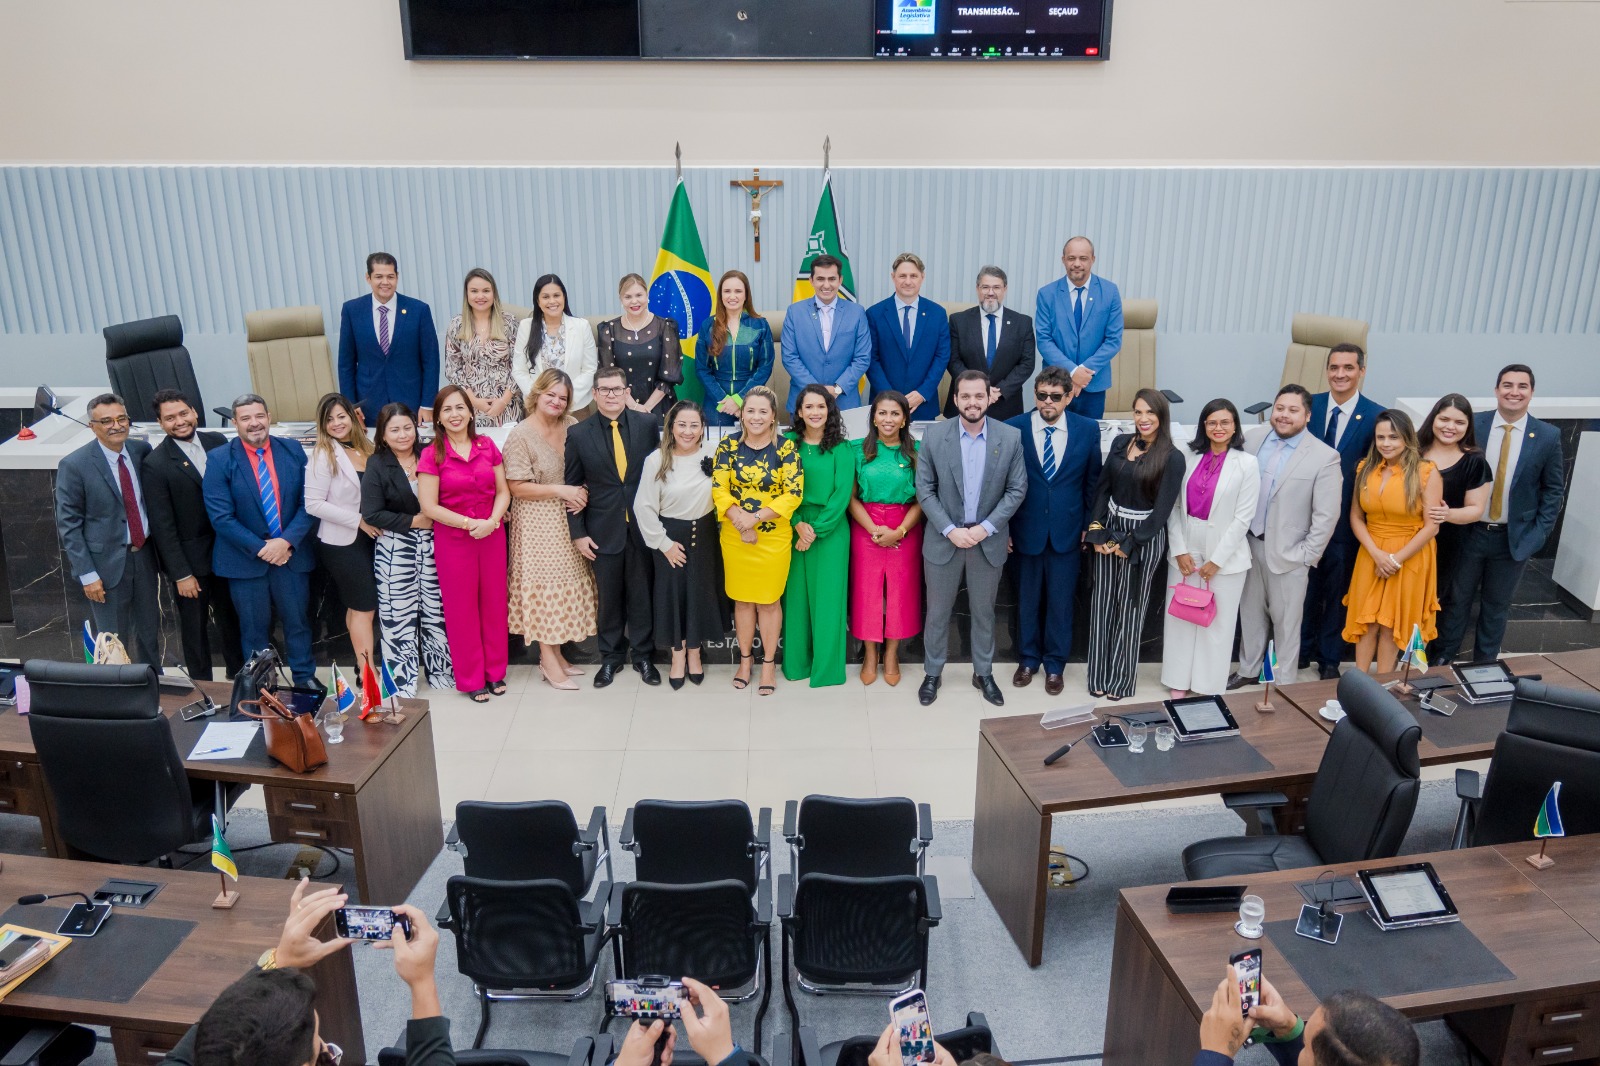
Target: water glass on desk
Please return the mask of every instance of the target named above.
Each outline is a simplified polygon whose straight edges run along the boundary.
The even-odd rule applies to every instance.
[[[1263,924],[1265,912],[1264,901],[1260,896],[1252,894],[1243,897],[1239,911],[1240,918],[1235,927],[1238,934],[1246,938],[1257,939],[1263,935]]]
[[[1149,728],[1143,721],[1129,722],[1127,730],[1129,752],[1135,754],[1143,753],[1149,732]]]
[[[1165,752],[1172,749],[1176,741],[1176,731],[1172,726],[1163,724],[1156,727],[1154,733],[1155,746],[1158,751]]]
[[[342,743],[342,735],[348,716],[335,708],[326,712],[321,719],[327,738],[327,743],[332,744]]]

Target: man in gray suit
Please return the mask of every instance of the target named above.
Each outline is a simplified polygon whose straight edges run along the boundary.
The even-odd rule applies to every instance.
[[[152,450],[146,442],[128,439],[131,423],[122,398],[106,392],[89,402],[90,425],[97,439],[72,452],[59,463],[55,489],[58,532],[70,566],[88,598],[95,630],[118,634],[134,660],[160,667],[157,568],[142,484],[142,463]]]
[[[1256,512],[1246,538],[1252,558],[1240,604],[1240,662],[1238,672],[1229,677],[1226,688],[1233,690],[1258,682],[1269,640],[1283,639],[1275,678],[1288,684],[1297,680],[1302,614],[1307,588],[1308,571],[1322,556],[1340,519],[1343,482],[1339,453],[1306,430],[1311,415],[1311,394],[1302,386],[1292,383],[1278,390],[1270,426],[1254,427],[1246,436],[1245,451],[1257,456],[1261,481]]]
[[[993,677],[995,599],[1009,541],[1009,522],[1026,495],[1027,481],[1020,430],[985,416],[990,403],[989,378],[982,370],[964,370],[952,386],[959,417],[930,425],[921,440],[916,472],[917,497],[929,526],[922,545],[928,597],[925,630],[925,677],[918,694],[922,706],[935,702],[946,657],[951,616],[964,575],[969,596],[973,684],[992,705],[1003,706],[1004,698]]]

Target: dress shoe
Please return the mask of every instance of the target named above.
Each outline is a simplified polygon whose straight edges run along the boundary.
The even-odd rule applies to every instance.
[[[615,676],[615,665],[604,662],[597,670],[593,679],[593,687],[602,688],[609,686],[613,681]]]
[[[1063,692],[1064,686],[1064,679],[1062,674],[1046,674],[1045,689],[1047,695],[1054,696],[1058,696]]]
[[[899,661],[895,658],[885,658],[883,665],[882,675],[886,683],[890,686],[897,686],[902,677]]]
[[[921,705],[928,706],[934,703],[937,698],[940,685],[940,677],[936,675],[926,675],[919,689],[918,698]]]
[[[1026,687],[1030,684],[1034,674],[1036,672],[1034,668],[1030,668],[1019,664],[1013,676],[1012,681],[1013,687],[1020,688]]]
[[[1253,679],[1242,675],[1238,673],[1231,673],[1228,678],[1225,686],[1227,691],[1234,691],[1258,683]]]
[[[859,676],[863,685],[871,685],[877,680],[879,662],[878,645],[868,641],[865,645],[864,657]]]
[[[685,683],[685,678],[679,677],[669,677],[668,681],[672,689],[676,691],[682,688]]]
[[[973,687],[980,690],[985,700],[995,706],[1004,706],[1003,694],[991,675],[973,675],[972,681]]]
[[[1336,681],[1341,677],[1339,665],[1335,664],[1321,664],[1319,667],[1319,680],[1330,680]]]
[[[654,686],[660,686],[662,678],[657,668],[651,661],[646,660],[634,663],[634,668],[641,676],[644,683]]]

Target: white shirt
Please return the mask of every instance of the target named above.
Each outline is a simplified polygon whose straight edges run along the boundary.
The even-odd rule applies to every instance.
[[[831,343],[831,337],[835,307],[838,299],[836,294],[834,301],[824,302],[820,297],[816,297],[814,301],[819,323],[824,349],[828,348]]]
[[[127,466],[132,481],[142,527],[147,539],[149,534],[149,523],[142,492],[142,486],[134,464],[130,461]],[[120,497],[120,462],[126,454],[125,450],[121,452],[111,450],[102,443],[99,447],[110,468],[112,480]],[[95,570],[79,576],[81,584],[87,586],[101,579]],[[130,534],[124,543],[132,543]]]
[[[990,323],[990,314],[982,309],[981,304],[978,309],[980,328],[980,336],[984,345],[982,350],[986,355],[988,350]],[[993,314],[993,322],[994,344],[996,352],[998,352],[998,344],[1003,326],[1004,309],[1002,304]]]
[[[662,455],[659,449],[653,450],[646,458],[641,469],[639,486],[634,503],[634,514],[640,534],[650,549],[664,551],[672,542],[660,519],[664,517],[692,521],[708,514],[713,510],[712,479],[702,470],[702,460],[711,453],[707,444],[699,452],[691,456],[674,455],[672,467],[665,482],[656,477],[661,467]]]
[[[903,324],[906,320],[904,309],[909,308],[910,312],[909,320],[910,324],[909,334],[906,338],[908,344],[914,341],[918,312],[918,304],[920,297],[909,303],[902,300],[896,292],[894,298],[896,306],[895,311],[896,324],[901,326],[904,335],[907,331]]]
[[[193,434],[187,441],[173,437],[174,442],[203,477],[206,470],[206,451],[197,434]]]
[[[1353,419],[1356,407],[1361,395],[1358,389],[1346,402],[1339,404],[1333,404],[1331,391],[1329,397],[1330,404],[1327,417],[1318,434],[1319,439],[1325,439],[1328,421],[1332,419],[1334,409],[1340,412],[1338,425],[1334,440],[1329,445],[1336,448],[1341,440]]]
[[[1053,426],[1054,431],[1051,435],[1051,447],[1057,469],[1059,470],[1066,447],[1067,439],[1067,432],[1064,414],[1053,424],[1047,424],[1039,412],[1036,408],[1031,415],[1031,426],[1036,455],[1042,467],[1044,460],[1044,445],[1047,425]]]
[[[1509,494],[1527,430],[1528,417],[1526,411],[1520,418],[1510,424],[1513,428],[1506,471],[1506,480],[1503,490],[1503,509],[1510,506]],[[1493,477],[1497,472],[1506,422],[1497,409],[1487,438],[1484,455]],[[1480,522],[1489,522],[1495,489],[1491,488],[1490,504],[1485,506]],[[1502,513],[1497,520],[1500,524],[1508,521],[1508,514]]]
[[[383,307],[388,309],[388,330],[391,343],[394,337],[397,321],[397,304],[398,294],[394,294],[387,303],[381,304],[374,295],[373,300],[373,324],[375,336],[382,338],[382,333],[379,328],[379,308]]]

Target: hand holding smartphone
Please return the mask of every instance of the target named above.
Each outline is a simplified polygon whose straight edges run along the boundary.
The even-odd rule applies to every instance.
[[[925,994],[921,989],[914,989],[891,1001],[890,1012],[899,1046],[902,1066],[917,1066],[935,1061],[936,1049]]]
[[[410,940],[412,936],[411,920],[388,908],[360,906],[347,906],[334,912],[336,933],[339,937],[349,939],[379,941],[394,939],[394,930],[398,927],[406,939]]]
[[[1229,961],[1234,968],[1238,983],[1242,1013],[1247,1019],[1251,1009],[1259,1005],[1261,1001],[1262,950],[1257,948],[1231,955]]]

